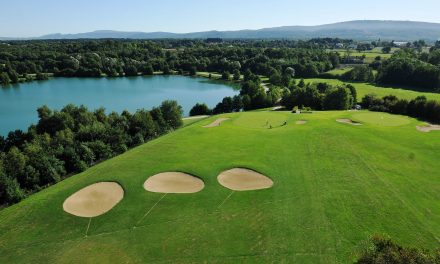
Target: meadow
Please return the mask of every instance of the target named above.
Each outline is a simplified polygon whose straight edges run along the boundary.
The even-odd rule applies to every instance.
[[[440,101],[440,93],[424,92],[425,91],[411,90],[410,88],[402,87],[383,86],[370,83],[355,82],[343,81],[335,79],[309,78],[311,79],[305,79],[306,82],[312,82],[317,83],[321,82],[328,83],[332,85],[339,85],[344,83],[348,83],[352,85],[356,88],[357,92],[358,101],[360,101],[365,95],[374,93],[380,97],[390,95],[394,95],[401,99],[406,99],[410,100],[415,98],[418,96],[425,96],[429,100],[435,100]]]
[[[394,47],[390,53],[383,53],[381,49],[382,48],[376,48],[372,50],[363,51],[359,52],[355,50],[350,50],[350,56],[361,57],[361,56],[365,56],[365,63],[370,63],[374,62],[375,58],[379,56],[383,59],[388,59],[393,55],[391,54],[395,52],[400,49]],[[347,54],[347,50],[343,49],[334,49],[336,50],[331,50],[329,51],[338,52],[342,57]]]
[[[422,122],[408,117],[362,111],[337,111],[302,114],[266,111],[226,114],[186,122],[186,127],[133,149],[33,195],[19,203],[0,211],[0,263],[204,263],[267,263],[271,262],[318,263],[348,263],[353,261],[372,234],[386,234],[402,245],[433,249],[440,244],[440,166],[439,162],[440,132],[421,133],[414,128]],[[100,181],[115,181],[124,188],[124,199],[106,214],[93,218],[76,217],[63,211],[62,206],[65,199],[81,188]],[[142,186],[148,176],[167,171],[185,172],[204,180],[205,187],[201,192],[190,194],[164,194],[148,192]],[[216,178],[219,173],[235,167],[250,168],[271,178],[274,183],[272,188],[255,191],[232,191],[220,185]],[[219,117],[230,118],[217,127],[203,128]],[[349,118],[363,124],[358,126],[335,122],[339,118]],[[308,122],[301,125],[295,123],[300,120]]]

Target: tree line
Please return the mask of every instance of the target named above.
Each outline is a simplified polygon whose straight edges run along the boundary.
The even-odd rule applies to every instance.
[[[381,98],[374,94],[369,94],[362,98],[361,104],[363,108],[373,111],[387,112],[389,113],[396,114],[405,115],[421,119],[435,123],[440,123],[440,102],[433,100],[429,100],[424,96],[419,96],[411,100],[400,99],[393,95],[385,96]]]
[[[440,92],[440,46],[438,49],[434,49],[429,53],[424,52],[420,53],[416,53],[414,50],[406,49],[396,53],[388,60],[383,63],[379,69],[379,72],[377,78],[377,82],[385,84],[401,85],[408,86],[418,87],[437,92]]]
[[[338,76],[334,76],[324,73],[320,77],[331,78],[336,78],[348,81],[373,82],[380,84],[404,86],[408,86],[417,88],[421,88],[428,91],[436,92],[440,92],[440,42],[437,42],[435,46],[431,48],[429,52],[417,51],[417,49],[404,48],[396,52],[388,60],[382,60],[379,55],[373,62],[368,65],[358,65],[348,72]],[[377,75],[373,75],[373,70],[377,70]]]
[[[114,112],[107,114],[103,108],[92,111],[83,106],[68,105],[59,111],[55,111],[44,105],[37,109],[39,120],[36,125],[31,125],[26,133],[20,130],[10,132],[6,138],[0,136],[0,205],[16,203],[28,195],[33,193],[59,181],[67,176],[80,172],[97,163],[122,153],[133,147],[158,137],[182,126],[182,108],[174,101],[164,101],[159,107],[155,107],[148,111],[143,109],[139,110],[132,114],[125,110],[121,114]]]
[[[283,76],[280,76],[281,86],[272,85],[268,87],[263,86],[259,77],[248,70],[244,75],[244,79],[241,84],[240,94],[233,97],[226,97],[212,109],[209,109],[207,105],[202,103],[198,103],[194,105],[190,112],[190,116],[201,115],[205,115],[246,111],[263,108],[272,107],[278,104],[285,106],[288,109],[307,107],[316,110],[345,110],[353,108],[357,101],[357,93],[355,87],[349,84],[334,86],[327,83],[306,83],[302,78],[298,83],[294,78],[294,70],[287,68],[284,72]]]
[[[123,76],[150,75],[157,71],[167,74],[171,72],[188,73],[202,71],[236,74],[244,73],[249,70],[256,74],[270,76],[276,71],[281,73],[288,67],[294,68],[298,77],[316,77],[320,73],[333,69],[339,65],[339,56],[334,52],[327,52],[325,48],[328,42],[316,40],[312,41],[246,41],[232,40],[214,44],[200,40],[112,40],[55,40],[11,41],[0,43],[0,83],[5,84],[36,79],[45,79],[50,74],[63,77],[94,77],[107,76],[112,77]]]

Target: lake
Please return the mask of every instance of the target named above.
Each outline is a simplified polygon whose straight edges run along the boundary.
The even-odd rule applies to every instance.
[[[141,76],[137,77],[107,78],[56,78],[45,81],[37,81],[0,88],[0,135],[6,135],[10,131],[17,129],[27,130],[29,125],[38,121],[36,109],[43,105],[47,105],[51,108],[58,110],[70,103],[77,105],[86,105],[91,111],[100,107],[106,108],[107,113],[113,111],[121,112],[126,109],[131,112],[141,108],[149,109],[168,99],[176,100],[183,108],[184,112],[187,116],[192,106],[198,102],[205,103],[210,107],[214,107],[223,97],[238,94],[238,90],[222,82],[216,82],[205,78],[178,76]]]

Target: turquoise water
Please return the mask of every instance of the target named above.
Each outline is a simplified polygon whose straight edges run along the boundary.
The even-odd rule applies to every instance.
[[[107,78],[56,78],[46,81],[38,81],[0,88],[0,135],[6,135],[10,131],[17,129],[27,130],[29,125],[38,121],[36,109],[43,105],[47,105],[51,108],[59,110],[67,104],[72,103],[76,105],[85,105],[91,110],[101,107],[105,107],[107,112],[115,111],[120,112],[126,109],[131,112],[141,108],[149,109],[167,99],[176,100],[183,108],[186,116],[194,104],[198,102],[204,102],[210,107],[214,107],[223,97],[236,95],[238,91],[224,83],[218,82],[212,82],[207,79],[181,76],[143,76],[141,77]]]

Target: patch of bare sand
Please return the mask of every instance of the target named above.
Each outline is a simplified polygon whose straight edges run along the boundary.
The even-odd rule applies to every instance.
[[[340,123],[343,123],[357,126],[363,125],[361,123],[353,121],[354,120],[348,119],[337,119],[336,121]]]
[[[305,124],[308,122],[304,120],[299,120],[295,122],[296,124],[301,125]]]
[[[204,187],[204,182],[200,179],[191,175],[185,173],[179,172],[164,172],[152,176],[147,179],[143,185],[146,190],[151,192],[162,193],[195,193],[201,191]]]
[[[223,186],[229,189],[236,191],[242,191],[257,190],[271,188],[273,185],[273,181],[266,176],[255,171],[249,169],[239,168],[233,168],[235,169],[226,170],[219,174],[217,178],[219,183]]]
[[[186,117],[182,118],[182,120],[186,120],[199,119],[210,117],[207,115],[197,115],[199,116],[194,116]]]
[[[417,130],[421,132],[439,131],[440,131],[440,125],[427,124],[429,125],[421,126],[416,126]]]
[[[202,127],[207,128],[208,128],[220,126],[221,123],[229,119],[230,118],[218,118],[218,119],[211,123]]]
[[[276,106],[272,108],[272,111],[277,111],[285,108],[283,107],[285,106]]]
[[[95,217],[103,214],[107,212],[112,209],[115,205],[121,201],[124,195],[124,191],[122,187],[117,183],[113,182],[99,182],[88,186],[78,191],[67,198],[63,204],[64,211],[73,215],[81,217]]]

